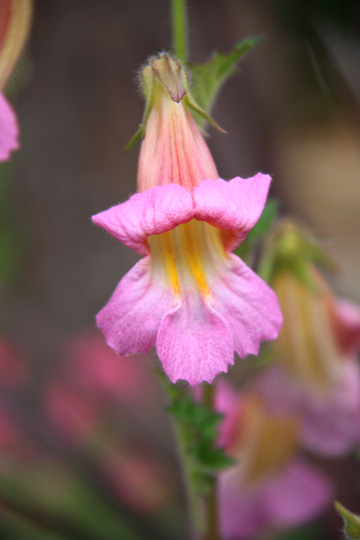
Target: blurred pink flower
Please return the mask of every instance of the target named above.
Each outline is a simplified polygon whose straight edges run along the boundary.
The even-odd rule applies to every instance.
[[[343,359],[343,367],[336,384],[328,394],[318,393],[287,373],[283,366],[274,366],[265,370],[260,375],[255,383],[254,388],[269,409],[275,413],[290,412],[298,414],[301,418],[301,440],[304,447],[314,453],[326,456],[340,456],[345,455],[360,442],[360,377],[358,361],[355,357],[348,359]]]
[[[174,486],[166,467],[157,460],[149,453],[147,449],[140,451],[134,448],[120,448],[117,453],[111,455],[103,461],[101,467],[105,475],[115,490],[120,499],[140,513],[152,513],[157,511],[166,505],[173,494]]]
[[[22,385],[28,379],[28,368],[24,357],[21,351],[12,343],[10,341],[0,337],[0,387],[2,386],[11,388],[15,388]]]
[[[94,431],[98,417],[97,407],[90,397],[80,392],[78,388],[72,387],[67,383],[59,381],[48,382],[45,393],[45,400],[44,405],[46,414],[49,420],[52,424],[63,436],[68,437],[74,444],[81,444],[90,438]]]
[[[281,304],[284,316],[284,324],[278,340],[275,345],[277,358],[281,366],[272,368],[261,374],[256,384],[260,396],[273,411],[288,411],[297,412],[302,418],[302,440],[305,447],[311,451],[325,455],[334,456],[346,454],[359,442],[360,408],[360,368],[356,355],[360,346],[360,309],[353,304],[336,298],[322,276],[312,264],[308,263],[306,269],[313,288],[303,282],[289,268],[279,271],[272,283]]]
[[[1,407],[0,410],[0,448],[1,456],[5,452],[10,450],[13,453],[20,443],[24,441],[22,434],[11,415],[8,411]]]
[[[0,162],[8,160],[12,151],[19,149],[18,136],[19,131],[16,118],[12,109],[4,96],[0,92]]]
[[[219,496],[221,527],[222,533],[227,540],[251,538],[267,530],[282,530],[297,526],[311,520],[324,510],[331,500],[332,487],[328,479],[313,466],[297,456],[298,430],[299,425],[295,414],[276,414],[269,412],[257,398],[251,394],[238,398],[227,389],[225,399],[218,397],[218,408],[225,416],[226,429],[221,432],[221,442],[229,454],[238,464],[224,471],[219,477]],[[225,392],[222,387],[219,392]]]
[[[68,379],[72,381],[78,388],[90,393],[92,398],[96,397],[105,398],[110,396],[127,402],[136,400],[148,393],[151,385],[143,363],[139,357],[125,356],[120,357],[109,347],[105,343],[100,333],[93,331],[87,331],[77,336],[66,345],[64,352]]]

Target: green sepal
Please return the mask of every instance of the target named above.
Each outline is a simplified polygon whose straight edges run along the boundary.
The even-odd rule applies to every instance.
[[[141,124],[138,129],[134,135],[123,150],[123,154],[124,153],[128,152],[137,141],[142,138],[142,135],[143,129]]]
[[[336,510],[342,518],[344,523],[344,530],[343,528],[344,535],[347,540],[360,540],[360,516],[353,513],[346,509],[342,504],[337,501],[335,501],[334,505]]]
[[[219,131],[224,134],[227,134],[227,132],[219,126],[213,118],[195,102],[191,94],[188,94],[185,100],[189,106],[195,113],[194,117],[196,120],[196,115],[200,116],[201,117],[203,121],[207,121],[208,122]]]
[[[236,71],[236,66],[245,56],[250,50],[262,40],[262,36],[247,38],[237,43],[232,51],[228,53],[224,53],[216,51],[207,62],[189,65],[189,69],[192,76],[192,85],[191,90],[193,98],[203,110],[210,112],[216,98],[222,86]],[[203,117],[197,119],[200,125],[207,119]]]

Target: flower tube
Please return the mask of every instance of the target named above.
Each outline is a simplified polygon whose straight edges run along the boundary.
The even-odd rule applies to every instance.
[[[93,221],[126,245],[144,256],[120,282],[108,304],[98,314],[97,323],[104,334],[108,344],[120,354],[145,353],[155,346],[165,371],[171,380],[185,379],[192,385],[205,381],[210,382],[234,361],[234,349],[240,357],[258,353],[260,341],[276,339],[283,319],[274,292],[232,252],[243,240],[259,218],[264,207],[271,179],[260,173],[252,178],[243,179],[238,177],[228,182],[219,178],[213,159],[189,109],[196,106],[188,95],[183,67],[163,54],[144,69],[145,91],[149,103],[145,117],[146,128],[139,161],[138,186],[139,191],[126,202],[94,216]]]

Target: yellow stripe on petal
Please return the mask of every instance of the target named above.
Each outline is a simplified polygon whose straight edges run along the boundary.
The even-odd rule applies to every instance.
[[[160,235],[156,235],[148,237],[148,243],[151,250],[152,258],[151,256],[152,274],[155,279],[164,280],[172,290],[175,297],[180,297],[180,289],[178,275],[170,233],[169,231]]]
[[[32,0],[0,0],[0,89],[2,89],[10,76],[21,53],[25,44],[29,31],[31,21],[32,9]]]
[[[207,303],[211,303],[213,299],[211,292],[211,284],[213,276],[216,275],[216,267],[219,263],[219,257],[225,257],[221,235],[221,231],[207,223],[191,220],[190,222],[180,225],[168,232],[148,237],[148,243],[150,248],[154,275],[162,277],[175,294],[184,297],[189,294],[197,294]]]

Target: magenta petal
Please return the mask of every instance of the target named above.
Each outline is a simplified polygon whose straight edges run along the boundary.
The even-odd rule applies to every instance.
[[[229,181],[225,181],[221,179],[214,181],[208,180],[204,181],[195,189],[193,194],[195,203],[195,218],[202,221],[206,221],[215,226],[233,233],[227,242],[226,249],[232,250],[241,243],[258,220],[264,208],[271,180],[270,176],[259,173],[253,177],[244,179],[237,177]]]
[[[5,161],[9,159],[11,151],[19,148],[18,139],[17,141],[19,131],[16,118],[14,113],[4,96],[0,92],[0,161]]]
[[[204,381],[211,383],[216,375],[227,370],[228,364],[233,364],[234,360],[233,347],[233,340],[228,326],[223,317],[207,305],[199,298],[193,298],[189,295],[185,302],[170,311],[164,316],[159,329],[157,340],[157,351],[165,371],[172,382],[183,379],[194,385],[198,384]]]
[[[303,384],[297,382],[283,369],[279,366],[274,366],[263,371],[255,382],[255,390],[270,409],[275,413],[286,412],[298,414],[302,421],[302,429],[301,436],[303,446],[315,454],[332,457],[346,455],[359,442],[358,428],[360,417],[360,372],[357,359],[343,359],[343,368],[334,387],[327,393],[317,393]]]
[[[172,295],[163,285],[161,281],[157,282],[152,277],[150,271],[150,258],[146,257],[138,262],[124,277],[120,282],[108,303],[98,314],[96,318],[97,324],[105,336],[108,345],[114,349],[119,355],[128,354],[145,353],[155,346],[157,331],[162,317],[173,305]]]
[[[215,299],[215,309],[221,313],[228,323],[233,335],[235,350],[242,358],[249,354],[258,354],[260,341],[277,339],[282,323],[282,316],[277,298],[273,290],[235,255],[230,254],[227,260],[227,271],[220,274],[220,278],[212,286],[212,293]]]
[[[124,244],[141,254],[145,255],[149,254],[149,249],[146,243],[147,236],[156,235],[171,230],[176,226],[188,222],[194,215],[192,196],[190,192],[177,184],[170,184],[165,186],[158,186],[151,188],[144,192],[133,195],[129,200],[122,204],[113,207],[92,217],[93,222],[114,236]]]
[[[230,468],[219,476],[219,496],[221,532],[225,538],[237,540],[249,538],[268,529],[288,529],[310,521],[322,512],[331,501],[333,487],[327,476],[313,466],[303,461],[295,461],[286,467],[279,473],[254,486],[243,486],[241,479],[241,472],[238,467]]]
[[[325,510],[326,506],[330,504],[333,493],[332,485],[327,476],[313,466],[308,463],[297,461],[290,465],[282,474],[275,477],[269,482],[263,494],[265,498],[267,510],[271,524],[276,527],[285,528],[295,527],[313,519]]]
[[[240,540],[254,537],[254,536],[268,525],[268,521],[266,513],[261,503],[261,491],[255,488],[254,490],[244,488],[241,483],[241,472],[239,467],[232,467],[219,475],[219,501],[220,529],[223,537],[227,540]]]
[[[348,354],[355,354],[360,348],[360,310],[358,305],[345,299],[342,299],[337,302],[336,309],[337,320],[336,322],[335,331],[337,332],[339,343],[343,351]]]

